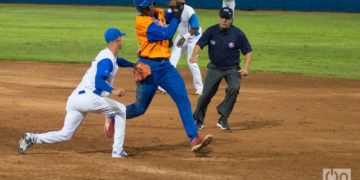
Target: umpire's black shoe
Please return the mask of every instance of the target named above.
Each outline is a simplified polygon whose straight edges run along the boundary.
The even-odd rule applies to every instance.
[[[203,122],[199,121],[200,120],[195,120],[197,126],[199,130],[203,129],[204,127]]]
[[[226,118],[222,116],[222,118],[221,116],[218,122],[217,121],[217,126],[221,128],[223,130],[230,130],[230,126],[229,126],[227,118]]]

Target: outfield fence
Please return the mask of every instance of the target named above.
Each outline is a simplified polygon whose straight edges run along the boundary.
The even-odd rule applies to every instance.
[[[344,12],[360,12],[360,0],[236,0],[236,8],[243,10],[274,10],[297,11],[321,11]],[[57,4],[69,4],[92,5],[107,5],[128,6],[132,6],[134,0],[0,0],[0,3],[34,3]],[[187,0],[187,4],[188,4],[196,8],[213,9],[219,8],[222,4],[222,0]],[[168,0],[157,0],[158,6],[166,6]]]

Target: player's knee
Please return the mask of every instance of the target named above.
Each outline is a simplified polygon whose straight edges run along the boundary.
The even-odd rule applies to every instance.
[[[188,65],[190,70],[199,70],[199,66],[195,63],[189,63]]]
[[[226,89],[226,91],[228,94],[235,95],[239,94],[240,87],[238,86],[234,87],[230,87]]]
[[[73,136],[75,132],[71,131],[63,131],[61,137],[62,141],[70,141],[68,140],[72,139]]]
[[[140,108],[136,110],[136,113],[139,117],[139,115],[143,115],[145,113],[145,109],[141,108]]]
[[[132,118],[137,117],[145,113],[147,107],[146,107],[140,103],[138,101],[137,103],[129,105],[126,108],[126,118]]]
[[[144,114],[146,110],[146,106],[145,108],[142,104],[138,104],[136,105],[135,114],[138,116]]]
[[[119,109],[120,113],[126,113],[126,106],[120,103],[117,103],[117,105]]]

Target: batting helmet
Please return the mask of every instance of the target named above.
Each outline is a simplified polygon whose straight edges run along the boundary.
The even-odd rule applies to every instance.
[[[151,4],[155,2],[157,0],[135,0],[135,5],[137,9],[143,9],[147,7]]]

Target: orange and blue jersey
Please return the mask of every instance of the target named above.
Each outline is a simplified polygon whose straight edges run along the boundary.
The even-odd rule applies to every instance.
[[[136,17],[135,28],[136,26],[136,33],[139,43],[138,56],[142,58],[155,59],[167,59],[171,56],[171,52],[169,48],[169,42],[173,37],[177,29],[179,23],[179,19],[173,18],[173,13],[166,12],[162,9],[156,8],[155,10],[156,18],[148,16],[144,16],[140,15]],[[169,24],[167,27],[164,25]]]
[[[181,118],[184,127],[187,135],[191,141],[198,136],[198,130],[193,117],[191,106],[185,86],[184,81],[179,73],[176,69],[170,62],[168,59],[171,55],[171,52],[169,48],[169,42],[173,37],[179,25],[179,19],[172,17],[174,13],[168,13],[160,9],[156,9],[156,18],[147,16],[142,16],[140,15],[136,17],[136,32],[139,43],[138,57],[140,57],[139,61],[150,66],[152,74],[144,80],[137,83],[136,98],[135,102],[126,106],[126,115],[127,119],[135,118],[145,113],[149,106],[159,86],[165,89],[168,94],[172,97],[178,108]],[[169,24],[166,28],[165,24]]]

